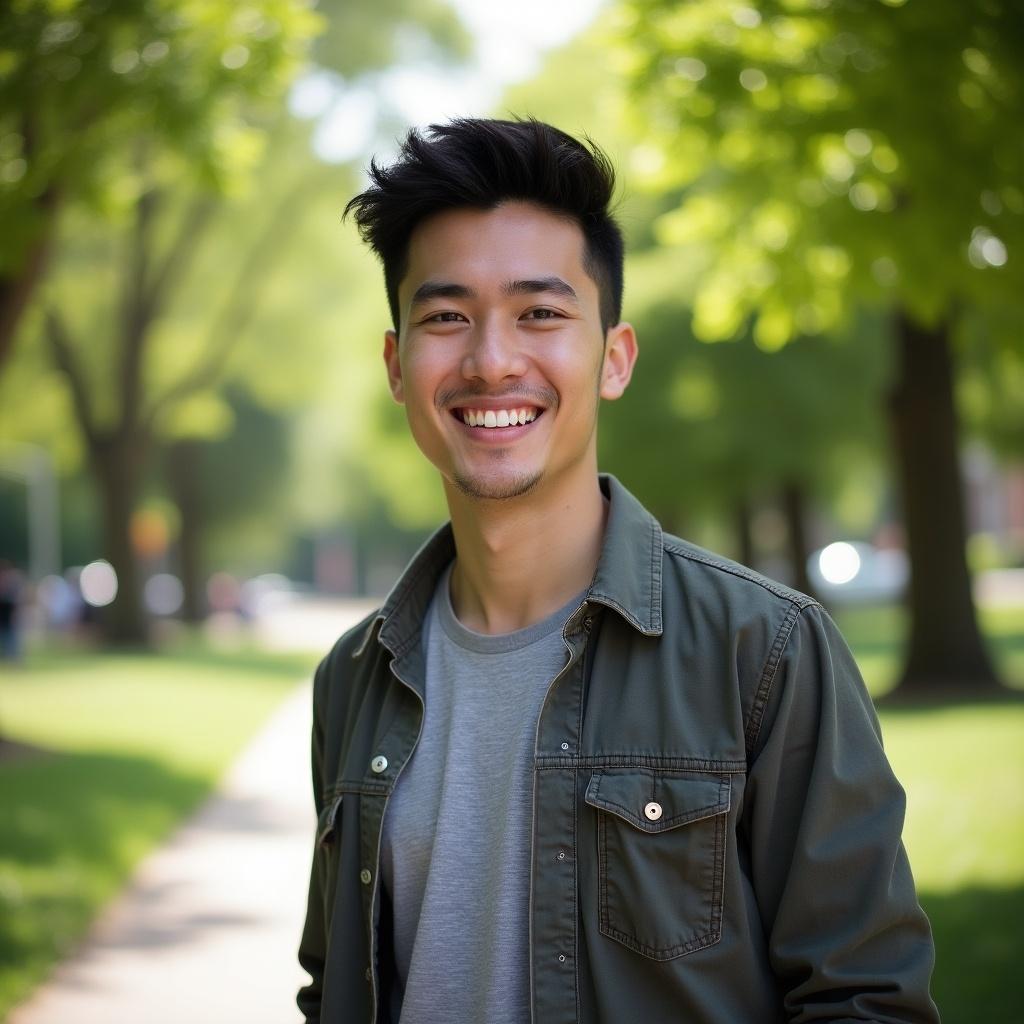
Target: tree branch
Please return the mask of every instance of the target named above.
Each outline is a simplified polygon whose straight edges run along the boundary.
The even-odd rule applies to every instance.
[[[45,315],[45,333],[55,365],[66,378],[71,392],[73,408],[80,427],[90,448],[95,447],[99,439],[99,434],[94,417],[85,378],[78,364],[66,325],[57,310],[52,307],[47,307]]]
[[[279,205],[258,239],[250,248],[225,304],[209,331],[209,342],[204,349],[206,356],[194,369],[155,400],[146,418],[148,426],[152,427],[158,418],[172,406],[215,382],[222,371],[232,349],[253,318],[257,305],[254,297],[259,293],[255,285],[281,247],[281,240],[296,223],[295,211],[309,191],[311,182],[307,179],[296,183]]]
[[[120,431],[130,433],[137,429],[141,404],[141,371],[145,345],[155,311],[149,306],[147,281],[151,254],[150,250],[152,222],[159,203],[159,193],[152,188],[143,192],[136,202],[134,227],[129,245],[124,277],[123,316],[119,365],[119,393],[122,399],[120,422]]]
[[[0,275],[0,371],[12,352],[19,324],[39,284],[45,275],[49,262],[53,236],[60,204],[61,193],[55,182],[50,181],[40,193],[28,199],[20,215],[34,221],[30,235],[14,265]],[[30,168],[37,159],[37,132],[31,104],[26,102],[22,111],[20,126],[23,142],[22,153]]]
[[[167,251],[159,267],[151,277],[147,291],[147,303],[155,316],[159,312],[178,283],[187,262],[187,258],[195,249],[218,203],[211,195],[202,195],[195,198],[182,218],[177,234]]]

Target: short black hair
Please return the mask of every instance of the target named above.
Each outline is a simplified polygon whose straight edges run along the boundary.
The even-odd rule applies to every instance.
[[[385,168],[372,159],[369,170],[371,185],[347,203],[345,217],[352,211],[361,236],[383,263],[386,292],[395,329],[399,327],[398,284],[407,272],[409,239],[417,226],[427,217],[445,210],[467,207],[490,210],[507,201],[527,201],[578,224],[584,236],[584,268],[597,285],[603,330],[620,322],[622,304],[624,245],[621,231],[609,210],[616,180],[610,159],[589,138],[583,143],[555,127],[531,118],[514,120],[459,118],[448,123],[431,125],[425,132],[409,130],[395,162]]]

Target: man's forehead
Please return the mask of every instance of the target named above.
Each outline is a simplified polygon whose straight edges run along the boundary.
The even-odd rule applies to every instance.
[[[520,294],[538,290],[532,283],[546,281],[553,286],[551,290],[577,295],[589,279],[584,263],[585,240],[581,229],[572,219],[552,213],[534,204],[516,202],[503,204],[492,209],[459,208],[435,214],[417,226],[410,237],[406,270],[399,287],[406,295],[419,294],[424,285],[443,283],[473,287],[475,282],[485,282],[499,288],[506,294]]]

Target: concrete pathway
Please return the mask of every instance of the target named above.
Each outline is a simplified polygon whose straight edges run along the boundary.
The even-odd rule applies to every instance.
[[[307,977],[295,960],[304,911],[314,825],[309,773],[310,686],[307,682],[288,698],[236,763],[213,797],[165,845],[144,861],[125,893],[102,916],[77,954],[59,966],[49,981],[7,1019],[9,1024],[283,1024],[301,1021],[293,996]]]

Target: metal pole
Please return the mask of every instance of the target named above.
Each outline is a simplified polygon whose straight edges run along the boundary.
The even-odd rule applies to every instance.
[[[28,576],[35,583],[47,576],[62,572],[58,482],[52,460],[47,451],[39,446],[26,443],[0,442],[0,474],[26,483],[28,542]]]

